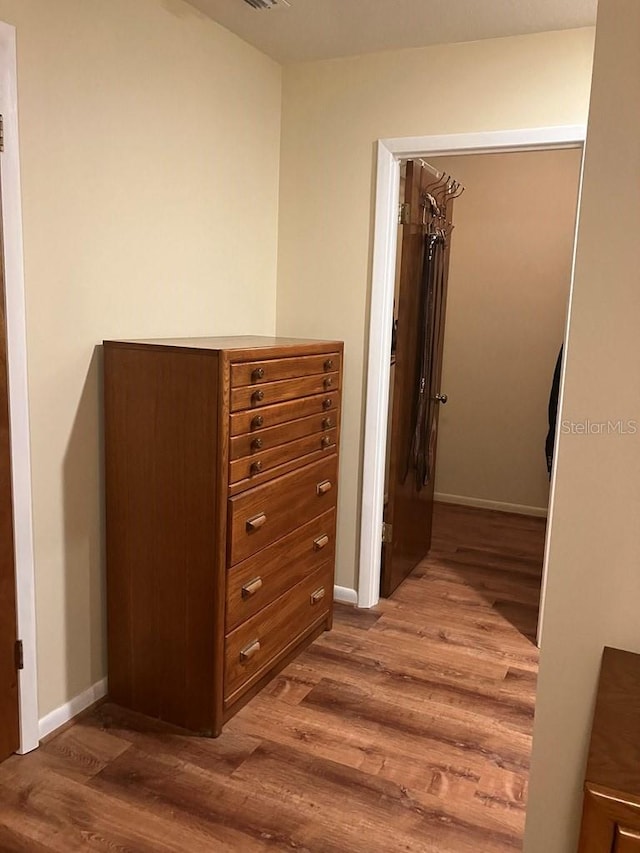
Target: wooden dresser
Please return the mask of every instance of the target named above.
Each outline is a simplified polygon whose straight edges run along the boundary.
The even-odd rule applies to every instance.
[[[332,623],[339,432],[343,343],[274,338],[246,337],[104,342],[109,697],[115,703],[205,735],[218,735],[224,723],[281,668]]]
[[[584,804],[579,853],[640,853],[640,655],[606,647],[603,655],[598,694],[585,781]]]

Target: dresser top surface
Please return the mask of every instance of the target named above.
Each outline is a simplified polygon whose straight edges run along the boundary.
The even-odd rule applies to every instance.
[[[199,351],[228,352],[232,355],[243,353],[253,350],[285,350],[291,348],[311,352],[325,352],[329,350],[337,350],[342,348],[342,343],[337,341],[268,336],[222,336],[216,337],[167,338],[136,340],[107,340],[103,343],[109,346],[138,347],[197,350]]]
[[[640,797],[640,655],[611,648],[605,648],[602,661],[586,776],[587,782]]]

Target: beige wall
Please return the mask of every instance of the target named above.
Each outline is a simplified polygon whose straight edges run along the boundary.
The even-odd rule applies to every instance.
[[[337,583],[347,587],[355,586],[359,517],[363,410],[367,340],[373,205],[374,141],[381,137],[408,136],[581,123],[586,121],[592,60],[593,30],[585,29],[404,51],[289,66],[284,74],[279,244],[277,325],[279,333],[344,338],[346,366],[343,421],[338,563]]]
[[[548,579],[534,739],[531,790],[525,849],[528,853],[574,853],[579,820],[583,769],[602,649],[605,644],[640,652],[640,432],[634,435],[567,433],[560,436],[555,497],[548,558]],[[565,388],[562,418],[574,422],[640,421],[640,289],[637,282],[640,265],[640,113],[629,106],[640,101],[640,4],[635,0],[600,0],[591,106],[587,142],[574,287],[570,317]]]
[[[428,162],[459,180],[467,188],[455,205],[455,227],[452,244],[442,383],[450,401],[440,411],[436,493],[449,499],[489,501],[519,510],[531,508],[546,512],[549,488],[544,449],[548,423],[547,411],[552,374],[564,333],[571,272],[582,149],[432,158]]]
[[[41,716],[105,676],[104,612],[99,457],[99,366],[94,347],[105,337],[274,332],[281,81],[280,67],[179,0],[0,0],[0,19],[17,26],[30,401],[32,438],[40,709]]]

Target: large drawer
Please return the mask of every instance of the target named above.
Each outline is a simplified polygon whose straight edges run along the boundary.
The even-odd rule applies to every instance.
[[[232,389],[231,394],[231,411],[267,406],[271,404],[339,389],[340,385],[340,376],[338,372],[323,374],[317,374],[305,377],[295,378]]]
[[[234,700],[260,678],[279,655],[293,646],[304,632],[329,613],[333,596],[333,567],[331,562],[322,567],[244,623],[225,638],[225,680],[224,695],[226,703]]]
[[[246,433],[252,433],[294,420],[315,414],[329,414],[335,411],[340,406],[340,396],[339,392],[326,393],[260,408],[259,414],[251,410],[238,412],[230,415],[230,436],[236,436]]]
[[[229,570],[227,578],[226,631],[230,631],[259,611],[302,580],[321,565],[334,558],[335,546],[335,509],[331,509]]]
[[[331,372],[340,370],[341,357],[339,353],[327,353],[319,355],[292,357],[276,359],[268,359],[231,365],[231,387],[233,388],[265,382],[269,382]]]
[[[228,565],[235,565],[315,517],[336,506],[338,458],[335,454],[328,458],[314,463],[233,497],[228,500]]]
[[[315,451],[322,451],[328,454],[336,452],[336,446],[338,438],[338,432],[335,428],[322,433],[318,433],[285,443],[271,449],[257,452],[252,456],[245,457],[231,462],[229,482],[232,484],[255,477],[289,461],[297,459]]]
[[[283,444],[294,441],[303,437],[331,430],[338,424],[338,414],[334,410],[328,413],[324,411],[320,414],[315,414],[309,417],[305,417],[262,430],[255,434],[249,433],[236,436],[230,440],[230,459],[233,461],[249,455],[258,455],[261,451],[265,451]]]

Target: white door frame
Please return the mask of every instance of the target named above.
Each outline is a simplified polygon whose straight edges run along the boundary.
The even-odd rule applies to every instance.
[[[36,627],[30,445],[24,277],[17,98],[16,30],[13,26],[0,22],[0,109],[4,122],[4,152],[1,157],[2,222],[3,226],[10,424],[18,632],[24,651],[24,669],[19,672],[20,721],[20,752],[25,753],[37,747],[39,742],[36,655]]]
[[[384,139],[378,140],[377,171],[367,383],[360,538],[360,554],[358,592],[358,607],[374,607],[379,601],[381,562],[381,538],[384,503],[384,487],[388,416],[393,298],[395,286],[400,163],[402,159],[498,152],[542,150],[585,146],[586,126],[577,125],[451,135]],[[541,596],[543,603],[546,584],[546,555]],[[552,496],[555,483],[555,470],[552,479]]]

